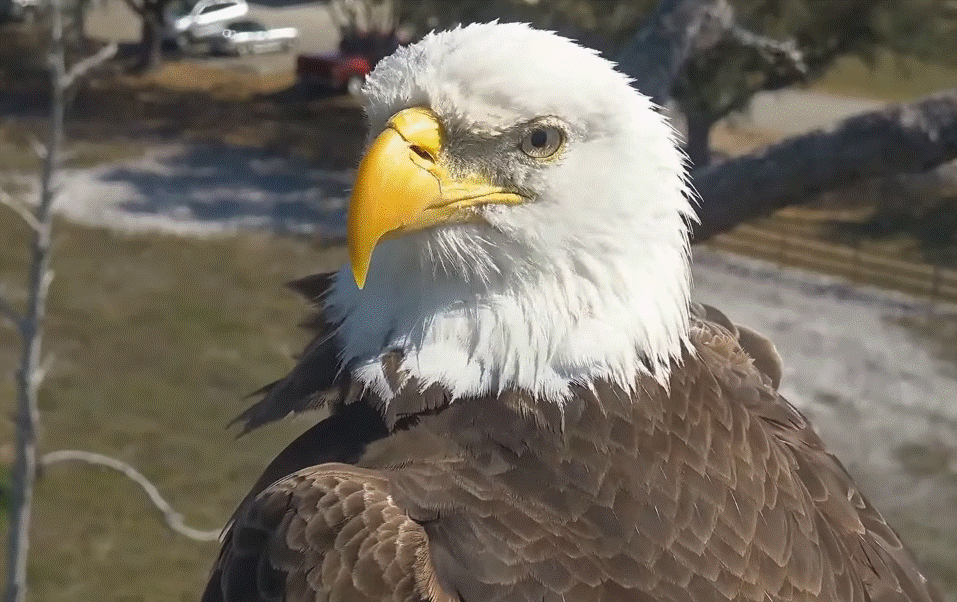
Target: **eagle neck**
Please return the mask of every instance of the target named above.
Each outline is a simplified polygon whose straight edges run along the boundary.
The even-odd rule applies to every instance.
[[[397,393],[382,371],[382,354],[400,352],[402,373],[414,376],[421,387],[437,384],[448,390],[452,400],[514,390],[562,403],[570,397],[573,385],[604,379],[630,391],[639,375],[650,375],[664,384],[674,361],[687,346],[689,285],[687,251],[683,244],[640,244],[636,242],[603,251],[600,260],[589,260],[595,253],[569,250],[537,254],[525,251],[520,260],[501,244],[488,251],[494,268],[483,275],[443,272],[417,254],[416,240],[398,239],[377,250],[378,261],[389,260],[389,272],[376,274],[375,261],[366,288],[359,292],[347,270],[340,272],[326,306],[337,322],[343,362],[361,382],[387,401]]]

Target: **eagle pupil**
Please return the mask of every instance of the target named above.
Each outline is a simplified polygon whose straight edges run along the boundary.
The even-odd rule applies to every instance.
[[[530,142],[534,148],[540,149],[546,146],[548,137],[546,132],[542,129],[535,129],[531,134]]]

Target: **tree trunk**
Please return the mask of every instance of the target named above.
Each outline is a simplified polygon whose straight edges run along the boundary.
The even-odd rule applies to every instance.
[[[723,37],[732,13],[726,0],[662,0],[646,24],[642,27],[625,47],[618,57],[620,70],[635,80],[635,86],[659,105],[665,104],[669,98],[673,82],[691,55],[714,45]]]
[[[148,2],[143,5],[141,31],[140,54],[140,68],[145,71],[157,69],[162,64],[163,28],[163,14],[164,2]]]
[[[697,112],[686,111],[687,130],[685,150],[693,168],[698,169],[706,167],[711,164],[711,132],[715,122],[710,117]]]

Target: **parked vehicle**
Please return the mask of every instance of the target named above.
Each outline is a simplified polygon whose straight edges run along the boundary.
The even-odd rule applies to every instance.
[[[255,52],[288,51],[298,36],[298,30],[292,27],[270,28],[256,21],[246,20],[229,23],[223,30],[209,38],[210,52],[218,54],[241,55]]]
[[[166,33],[167,37],[176,41],[178,46],[182,49],[189,47],[193,42],[204,38],[208,38],[222,31],[228,22],[241,18],[247,14],[249,10],[246,0],[199,0],[191,5],[187,2],[174,6],[166,15]]]
[[[367,76],[378,61],[392,53],[401,42],[394,32],[383,33],[373,32],[362,35],[344,37],[340,43],[338,52],[325,54],[302,54],[297,57],[296,71],[298,80],[304,84],[315,86],[330,92],[347,92],[354,95],[358,94]]]

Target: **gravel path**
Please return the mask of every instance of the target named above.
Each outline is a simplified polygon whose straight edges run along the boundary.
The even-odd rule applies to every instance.
[[[924,320],[929,309],[900,294],[848,284],[836,279],[737,256],[698,249],[694,269],[696,299],[720,307],[733,320],[749,326],[774,340],[785,362],[781,393],[808,415],[826,444],[845,464],[867,494],[931,568],[957,585],[957,456],[957,366],[942,361],[933,353],[934,343],[920,339],[900,324],[903,319]]]

